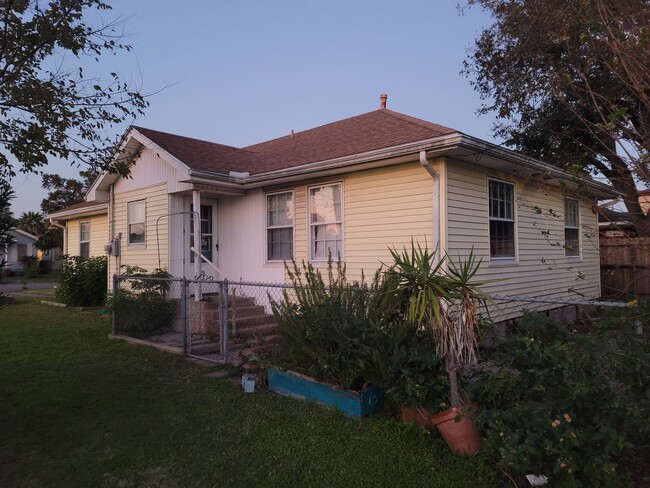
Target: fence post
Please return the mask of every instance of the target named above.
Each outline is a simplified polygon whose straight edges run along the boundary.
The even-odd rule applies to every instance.
[[[221,355],[226,361],[228,352],[228,280],[224,279],[220,284],[221,308],[220,320],[221,332]]]
[[[189,354],[189,325],[188,302],[189,297],[188,294],[188,285],[187,280],[184,276],[181,281],[181,308],[182,330],[182,342],[183,354],[187,357]]]
[[[119,282],[118,278],[115,273],[113,276],[113,288],[112,290],[114,299],[113,304],[115,304],[115,299],[119,292]],[[115,335],[116,327],[116,307],[113,305],[112,309],[111,320],[112,330],[112,334]]]

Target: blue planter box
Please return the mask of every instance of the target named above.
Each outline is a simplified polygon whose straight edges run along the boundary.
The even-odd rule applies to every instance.
[[[383,393],[379,388],[371,386],[360,391],[345,390],[328,384],[319,382],[307,376],[292,372],[282,372],[269,366],[268,371],[268,386],[270,391],[285,396],[314,401],[337,409],[350,416],[361,417],[379,410],[383,404]]]

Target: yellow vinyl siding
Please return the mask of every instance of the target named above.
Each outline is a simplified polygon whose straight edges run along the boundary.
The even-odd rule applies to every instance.
[[[540,296],[564,296],[580,298],[569,290],[574,290],[589,297],[599,297],[599,265],[597,231],[597,218],[592,209],[592,202],[580,199],[581,259],[566,258],[564,248],[564,194],[562,189],[549,186],[541,182],[528,181],[490,172],[481,168],[451,160],[447,164],[448,178],[447,184],[448,244],[451,257],[466,256],[473,246],[478,257],[484,259],[477,280],[495,280],[484,287],[486,291],[499,295]],[[494,177],[515,183],[516,227],[517,262],[490,261],[489,250],[488,177]]]
[[[389,247],[396,247],[399,251],[405,246],[409,246],[412,238],[422,243],[426,240],[431,248],[436,245],[432,242],[432,205],[433,179],[417,162],[350,174],[338,179],[332,179],[331,183],[341,181],[343,188],[343,247],[348,279],[359,280],[363,271],[367,277],[371,277],[380,265],[391,261]],[[298,262],[308,259],[309,234],[307,192],[308,184],[294,189],[295,220],[294,256]],[[317,184],[325,184],[330,181],[324,181]]]
[[[78,256],[80,251],[80,222],[90,222],[90,244],[89,255],[92,257],[105,255],[104,246],[109,242],[108,227],[108,214],[97,215],[68,220],[67,223],[67,254],[74,256]]]
[[[166,182],[164,183],[121,193],[115,192],[114,207],[115,216],[114,227],[115,237],[121,233],[121,254],[118,259],[111,257],[109,267],[109,276],[124,271],[117,268],[127,266],[138,266],[150,272],[159,267],[159,254],[161,267],[168,268],[168,219],[164,216],[168,214],[169,201]],[[146,221],[145,244],[128,245],[127,213],[127,203],[140,200],[145,200],[145,215]]]

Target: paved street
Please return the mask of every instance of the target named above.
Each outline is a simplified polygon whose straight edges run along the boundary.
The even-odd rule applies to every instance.
[[[2,280],[4,281],[0,281],[0,292],[7,293],[19,291],[23,289],[23,283],[19,281],[13,281],[15,280],[8,281]],[[27,290],[43,289],[47,289],[51,288],[57,284],[57,282],[27,282]]]

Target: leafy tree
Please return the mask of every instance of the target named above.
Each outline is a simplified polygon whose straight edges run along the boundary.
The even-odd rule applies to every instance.
[[[52,157],[74,160],[94,166],[104,164],[118,141],[106,129],[143,113],[148,103],[141,92],[124,81],[115,73],[111,73],[106,80],[87,75],[81,66],[84,59],[99,61],[102,54],[114,54],[121,51],[129,51],[131,47],[120,42],[119,21],[97,26],[91,25],[88,21],[92,13],[107,11],[111,7],[100,0],[59,0],[48,2],[37,0],[9,0],[0,3],[0,177],[14,176],[16,171],[35,172]],[[69,69],[71,58],[77,63],[73,69]],[[14,167],[12,156],[18,163],[18,167]]]
[[[37,212],[30,211],[26,212],[23,212],[17,221],[17,227],[22,230],[36,236],[39,236],[45,232],[45,225],[43,221],[43,215]]]
[[[6,181],[0,180],[0,252],[2,252],[2,257],[0,257],[0,278],[3,274],[3,269],[6,265],[6,256],[8,244],[10,244],[14,239],[9,231],[14,226],[14,220],[10,208],[11,199],[13,199],[15,195],[9,184]],[[0,292],[0,307],[6,299],[6,295]]]
[[[480,113],[495,111],[499,120],[494,132],[512,146],[533,157],[538,157],[567,169],[605,176],[624,197],[624,201],[640,235],[650,236],[650,217],[643,214],[638,202],[637,180],[650,186],[650,0],[574,0],[467,0],[470,5],[482,7],[493,15],[493,23],[480,33],[465,65],[464,72],[474,78],[474,87],[485,101]]]
[[[41,203],[41,211],[46,215],[54,212],[74,204],[82,202],[87,191],[98,174],[97,170],[91,169],[79,172],[81,179],[68,178],[64,178],[57,174],[42,174],[42,187],[48,190],[48,195]]]

